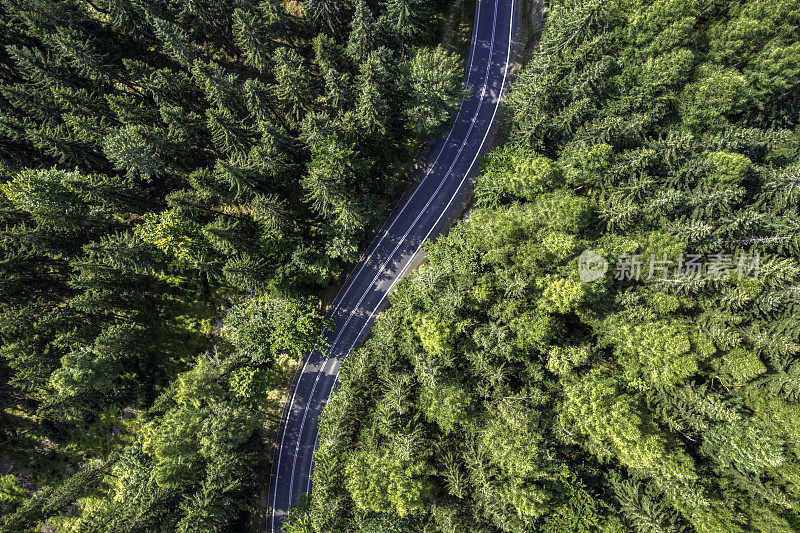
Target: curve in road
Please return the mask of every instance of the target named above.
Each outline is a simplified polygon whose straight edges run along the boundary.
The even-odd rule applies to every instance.
[[[319,417],[336,383],[341,362],[362,338],[389,294],[417,257],[425,241],[442,233],[462,211],[472,193],[471,180],[474,176],[478,159],[485,153],[501,101],[508,84],[518,6],[518,0],[477,0],[475,22],[466,82],[471,94],[462,102],[450,132],[435,146],[436,157],[403,206],[374,240],[365,258],[349,277],[336,299],[329,317],[335,325],[324,334],[329,345],[327,356],[315,349],[308,356],[297,380],[281,430],[270,482],[271,511],[267,520],[267,529],[276,533],[280,531],[289,507],[297,502],[301,494],[309,494]]]

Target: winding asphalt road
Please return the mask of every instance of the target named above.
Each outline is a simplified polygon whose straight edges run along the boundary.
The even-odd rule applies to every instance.
[[[426,174],[375,239],[362,262],[357,265],[337,297],[329,315],[335,326],[325,334],[330,347],[328,357],[315,350],[309,354],[296,384],[279,436],[278,447],[274,456],[269,498],[272,508],[267,519],[267,530],[278,533],[289,507],[297,502],[300,495],[310,493],[311,474],[318,430],[318,420],[336,382],[341,362],[366,334],[386,298],[420,253],[422,243],[441,234],[464,209],[472,193],[472,180],[477,170],[477,162],[489,147],[499,107],[510,78],[509,65],[511,61],[520,0],[477,0],[473,37],[468,69],[465,78],[471,94],[462,103],[451,130],[434,148],[435,159],[428,165]]]

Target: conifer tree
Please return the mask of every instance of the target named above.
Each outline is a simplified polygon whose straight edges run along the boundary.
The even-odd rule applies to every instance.
[[[431,49],[425,49],[418,51],[409,65],[410,91],[410,102],[406,115],[413,129],[416,133],[424,135],[433,132],[453,115],[463,95],[458,89],[457,81],[461,73],[462,69],[457,58],[447,53],[442,48]]]
[[[275,93],[291,123],[295,125],[300,123],[304,115],[311,107],[312,95],[309,76],[306,68],[300,55],[295,50],[279,49],[275,56],[275,74],[276,80]]]
[[[423,0],[384,0],[385,12],[384,16],[392,31],[401,39],[418,39],[425,33],[424,24],[429,14],[429,10],[428,3]]]
[[[391,95],[391,84],[389,67],[390,53],[384,47],[370,53],[366,61],[361,64],[359,74],[357,78],[357,96],[356,111],[359,122],[369,131],[381,135],[387,134],[389,126],[389,115],[392,102]]]
[[[294,297],[316,293],[341,274],[344,262],[355,261],[369,214],[380,212],[396,188],[393,165],[374,165],[379,152],[371,150],[379,130],[382,155],[407,143],[402,106],[409,94],[400,66],[412,56],[413,43],[387,40],[388,48],[376,53],[378,27],[371,12],[379,3],[308,0],[303,7],[278,0],[227,3],[215,1],[1,0],[0,7],[0,226],[0,443],[14,464],[27,463],[42,494],[14,504],[16,515],[0,500],[4,526],[24,531],[48,524],[85,531],[230,530],[252,506],[262,442],[253,436],[261,421],[259,398],[276,388],[271,377],[316,344],[320,320],[313,303],[297,303]],[[237,336],[214,328],[215,317],[246,295],[261,303],[274,299],[267,313],[248,307],[256,323]],[[62,473],[113,452],[121,460],[79,491]],[[404,475],[416,433],[401,443],[403,467],[389,470]],[[59,453],[29,454],[32,441],[57,444]],[[65,504],[86,498],[76,514],[64,513]],[[401,481],[394,495],[399,502],[406,500]]]
[[[187,67],[191,66],[196,55],[196,50],[193,44],[190,42],[187,34],[179,28],[162,19],[155,17],[152,22],[156,36],[162,41],[165,52],[177,60],[182,66]]]
[[[356,64],[361,64],[367,59],[369,55],[376,47],[376,22],[370,9],[364,0],[359,0],[356,5],[352,24],[352,28],[347,45],[347,52]]]
[[[58,400],[96,412],[116,403],[128,399],[125,395],[130,393],[122,375],[143,362],[145,333],[144,327],[122,324],[103,331],[97,338],[92,346],[84,347],[69,353],[62,358],[62,366],[52,375],[52,381],[58,392]]]
[[[252,67],[264,72],[268,70],[269,49],[265,44],[271,41],[271,36],[267,33],[268,29],[265,23],[257,14],[237,8],[234,12],[234,16],[233,31],[237,46],[245,55],[247,64]]]
[[[340,41],[340,33],[345,20],[344,3],[336,0],[305,0],[304,4],[306,15],[313,28],[324,32]]]
[[[345,229],[360,229],[365,224],[365,217],[361,207],[355,197],[353,189],[360,175],[359,169],[355,166],[358,158],[353,146],[335,136],[315,148],[308,169],[308,175],[303,178],[302,184],[306,192],[306,200],[310,202],[313,209],[324,217],[334,219]]]
[[[168,158],[171,152],[165,130],[141,125],[127,125],[108,136],[104,143],[104,152],[108,158],[118,170],[125,171],[131,177],[137,177],[143,180],[148,181],[161,177],[171,169]]]

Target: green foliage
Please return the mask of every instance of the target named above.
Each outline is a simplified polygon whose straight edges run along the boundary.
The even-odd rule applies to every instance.
[[[29,499],[12,514],[5,519],[2,525],[5,531],[24,531],[33,528],[44,519],[59,512],[72,502],[93,490],[106,471],[114,463],[104,463],[97,461],[90,464],[83,470],[74,474],[58,487],[41,490],[33,497]]]
[[[663,439],[659,436],[656,428],[648,424],[637,407],[633,397],[621,393],[614,383],[597,372],[593,371],[580,380],[566,389],[567,397],[564,406],[564,415],[575,424],[580,431],[602,446],[611,447],[625,466],[636,469],[661,468],[669,468],[673,465],[662,465],[666,455]]]
[[[390,91],[392,91],[390,73],[391,52],[387,49],[382,47],[369,53],[367,57],[360,65],[356,82],[357,100],[355,109],[359,122],[368,132],[384,136],[388,131],[392,101]]]
[[[537,156],[528,150],[522,150],[507,146],[488,154],[483,177],[476,186],[476,197],[480,205],[496,205],[511,198],[517,198],[532,201],[538,194],[551,191],[561,186],[564,180],[562,167],[545,157]]]
[[[305,5],[305,9],[309,19],[314,28],[334,35],[338,35],[344,18],[344,7],[341,2],[333,0],[306,0]]]
[[[434,356],[439,356],[443,355],[450,350],[450,344],[451,330],[447,324],[443,324],[428,316],[424,316],[414,325],[423,347],[427,352]]]
[[[347,52],[354,61],[360,63],[366,60],[370,52],[375,48],[376,37],[376,23],[372,12],[364,0],[359,0],[356,4],[352,24],[352,30],[349,37],[347,45]]]
[[[128,175],[145,180],[150,180],[163,174],[168,170],[168,162],[165,157],[169,152],[162,130],[142,125],[128,125],[108,135],[104,143],[104,150],[109,160],[114,164],[116,169],[127,171]]]
[[[698,128],[721,129],[728,125],[729,118],[742,114],[751,103],[747,80],[741,73],[734,69],[707,63],[697,66],[697,78],[694,82],[687,84],[680,98],[681,104],[681,118],[689,127]]]
[[[709,155],[708,159],[712,169],[706,178],[713,183],[718,183],[726,185],[739,185],[746,177],[751,167],[751,162],[747,157],[740,154],[720,152],[716,152]]]
[[[230,310],[224,320],[223,327],[223,335],[235,348],[240,355],[248,359],[254,364],[268,364],[276,358],[286,357],[297,358],[301,357],[317,343],[322,324],[321,318],[309,303],[287,298],[263,298],[251,300]]]
[[[229,390],[232,397],[256,406],[265,401],[269,388],[269,374],[263,370],[255,368],[243,367],[233,372],[229,379]]]
[[[757,355],[742,348],[738,348],[726,353],[723,357],[723,363],[720,371],[736,383],[745,383],[755,378],[764,373],[767,369]]]
[[[307,192],[306,199],[311,202],[313,209],[345,230],[359,230],[365,225],[366,219],[362,202],[356,193],[359,179],[362,175],[363,163],[355,149],[355,145],[347,142],[337,136],[332,136],[314,148],[308,170],[308,175],[304,177],[301,183]]]
[[[12,513],[17,507],[28,499],[28,495],[20,485],[18,480],[14,475],[8,475],[0,476],[0,509],[5,517]]]
[[[184,67],[191,65],[196,54],[196,49],[189,41],[188,35],[179,28],[160,18],[153,18],[152,22],[155,34],[163,44],[164,51],[181,63]]]
[[[61,362],[61,368],[52,373],[51,380],[57,391],[58,398],[69,403],[79,402],[79,406],[89,409],[96,410],[106,407],[106,402],[119,403],[119,397],[125,398],[126,381],[133,379],[129,372],[143,366],[146,347],[146,330],[139,326],[123,324],[104,330],[95,340],[92,346],[82,347],[63,356]]]
[[[410,96],[410,104],[406,112],[412,130],[421,135],[427,135],[433,133],[455,113],[462,96],[457,81],[461,75],[463,68],[457,57],[439,47],[434,49],[420,49],[409,64]]]
[[[757,420],[750,419],[744,423],[739,422],[715,426],[708,431],[704,433],[701,453],[711,458],[721,468],[733,468],[746,472],[760,472],[764,469],[781,465],[785,460],[782,443],[780,438],[765,431],[766,426]]]
[[[430,15],[431,11],[428,3],[423,0],[384,0],[385,8],[385,19],[391,30],[401,39],[419,39],[425,32],[425,22]]]
[[[390,454],[374,454],[354,453],[348,460],[345,466],[345,475],[348,479],[347,488],[356,505],[360,508],[378,512],[393,511],[402,517],[419,510],[429,489],[424,478],[427,468],[423,462],[404,460]]]
[[[279,49],[275,59],[277,66],[275,73],[276,79],[275,95],[283,107],[289,120],[295,123],[301,122],[306,111],[310,108],[312,95],[311,88],[308,78],[308,74],[301,58],[297,52],[293,50]]]
[[[621,512],[627,522],[633,526],[636,531],[667,532],[676,532],[681,530],[678,517],[661,503],[645,490],[637,483],[631,480],[622,480],[616,476],[611,478],[611,485],[616,499],[619,503]]]

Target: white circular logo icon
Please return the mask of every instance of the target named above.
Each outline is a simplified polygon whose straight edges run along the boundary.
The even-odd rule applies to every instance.
[[[582,282],[591,282],[601,278],[605,275],[608,269],[608,262],[602,257],[593,251],[587,250],[580,255],[578,264],[579,276]]]

